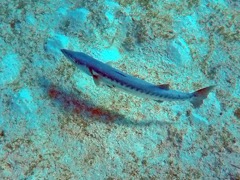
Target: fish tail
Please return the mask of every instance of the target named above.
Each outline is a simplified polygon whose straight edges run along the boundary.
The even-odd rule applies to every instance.
[[[203,102],[204,99],[207,98],[207,97],[210,92],[215,86],[209,86],[204,88],[203,88],[196,91],[192,93],[193,95],[192,99],[189,101],[193,104],[194,108],[196,108],[200,107]]]

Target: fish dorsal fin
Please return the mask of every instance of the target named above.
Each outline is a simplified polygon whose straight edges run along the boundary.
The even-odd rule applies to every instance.
[[[113,66],[114,64],[114,62],[112,61],[108,61],[104,64],[110,65],[108,66]]]
[[[156,86],[159,87],[159,88],[169,90],[169,84],[161,84]]]

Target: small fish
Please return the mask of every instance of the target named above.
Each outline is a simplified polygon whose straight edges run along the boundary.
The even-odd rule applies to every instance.
[[[193,104],[194,108],[198,108],[202,104],[204,99],[208,96],[209,92],[213,89],[214,86],[209,86],[191,93],[187,93],[179,91],[174,90],[170,90],[168,84],[155,85],[138,78],[125,73],[115,68],[114,68],[107,64],[99,61],[81,52],[77,52],[64,49],[61,49],[62,53],[69,59],[73,62],[83,71],[89,75],[93,77],[93,80],[97,86],[102,83],[110,87],[115,87],[135,95],[146,98],[152,99],[158,102],[167,101],[177,101],[188,100]]]

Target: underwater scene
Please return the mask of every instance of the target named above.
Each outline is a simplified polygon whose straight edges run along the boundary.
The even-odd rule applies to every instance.
[[[205,179],[219,179],[240,180],[240,0],[234,0],[86,0],[0,0],[0,180],[47,179],[126,180]]]

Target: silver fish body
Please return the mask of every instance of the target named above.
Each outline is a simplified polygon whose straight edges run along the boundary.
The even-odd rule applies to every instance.
[[[111,87],[115,87],[135,95],[146,98],[152,99],[159,102],[164,101],[188,100],[196,107],[199,107],[207,96],[210,91],[214,86],[211,86],[204,88],[192,93],[187,93],[179,91],[171,90],[169,89],[168,85],[160,85],[158,86],[150,83],[138,78],[125,73],[115,68],[114,68],[107,64],[99,61],[81,52],[77,52],[64,49],[61,49],[62,53],[69,59],[73,62],[83,71],[89,75],[93,77],[94,82],[98,85],[98,84],[103,83]]]

